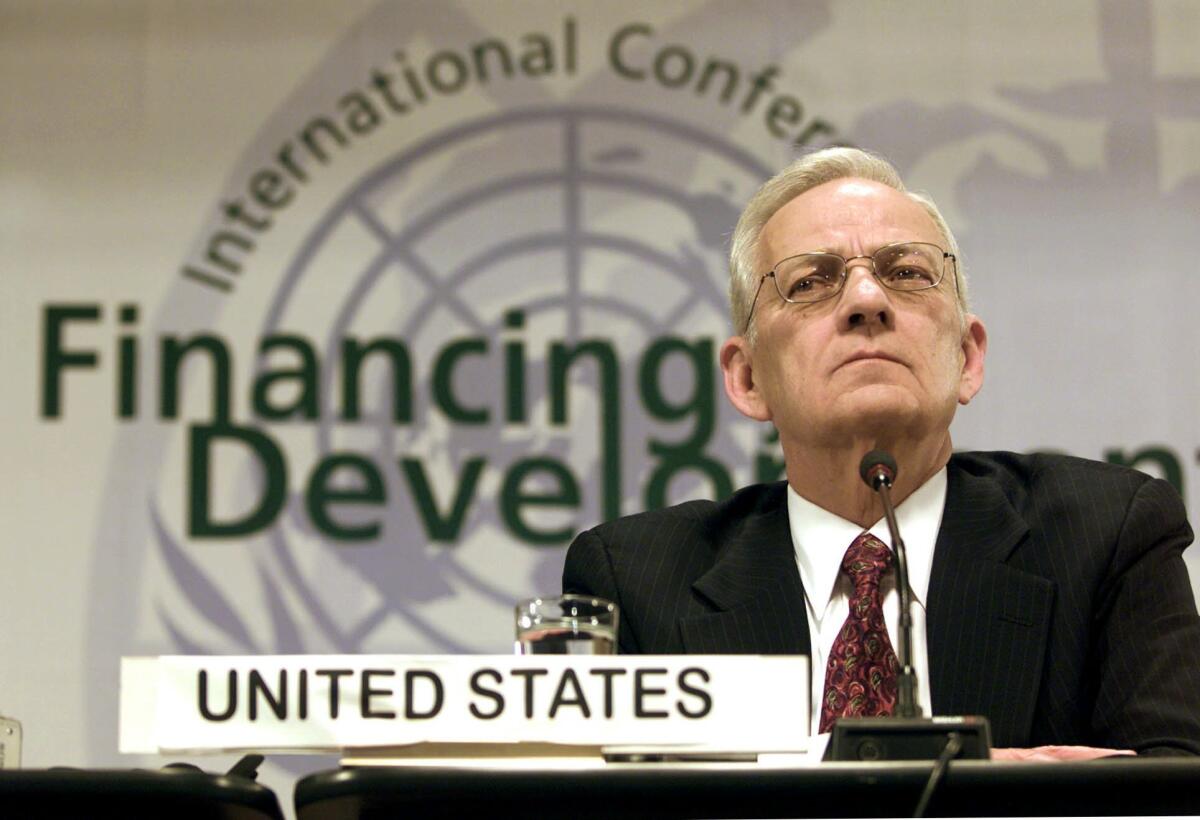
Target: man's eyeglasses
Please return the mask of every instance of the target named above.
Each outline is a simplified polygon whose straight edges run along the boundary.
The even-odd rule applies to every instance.
[[[870,260],[874,276],[883,286],[895,291],[920,291],[937,287],[943,279],[948,261],[956,262],[955,256],[930,243],[906,242],[883,246],[870,256],[856,256],[848,259],[834,253],[806,253],[786,258],[777,263],[772,270],[761,277],[747,320],[748,325],[766,278],[773,279],[780,297],[787,303],[809,303],[821,301],[838,295],[846,283],[850,263],[860,259]]]

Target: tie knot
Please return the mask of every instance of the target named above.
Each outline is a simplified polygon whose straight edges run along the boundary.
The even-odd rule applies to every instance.
[[[883,542],[868,532],[864,532],[855,539],[846,551],[841,568],[850,576],[856,587],[863,583],[871,583],[878,584],[881,575],[887,571],[893,561],[893,554]]]

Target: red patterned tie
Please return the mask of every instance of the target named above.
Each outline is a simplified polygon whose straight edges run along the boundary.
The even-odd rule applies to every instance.
[[[892,715],[896,704],[898,662],[889,638],[884,620],[879,586],[882,574],[890,567],[893,557],[886,545],[869,533],[862,533],[847,550],[841,566],[854,583],[854,591],[850,599],[848,616],[834,643],[828,660],[819,732],[828,732],[838,717],[867,717]]]

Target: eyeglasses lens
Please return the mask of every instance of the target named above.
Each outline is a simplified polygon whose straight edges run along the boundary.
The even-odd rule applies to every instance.
[[[774,272],[777,287],[782,297],[788,302],[815,302],[837,295],[844,283],[846,262],[840,255],[824,253],[799,254],[777,264]],[[890,289],[904,291],[922,290],[937,286],[941,280],[944,264],[944,253],[938,246],[922,243],[901,243],[880,248],[872,258],[875,274],[880,282]]]
[[[921,243],[909,243],[885,247],[876,253],[875,262],[877,276],[887,287],[898,290],[920,290],[936,286],[940,280],[944,257],[942,251],[935,246]]]

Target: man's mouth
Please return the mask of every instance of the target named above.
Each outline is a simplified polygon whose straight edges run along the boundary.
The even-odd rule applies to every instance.
[[[900,359],[885,352],[881,351],[859,351],[846,358],[839,367],[862,361],[885,361],[900,364],[904,364]]]

